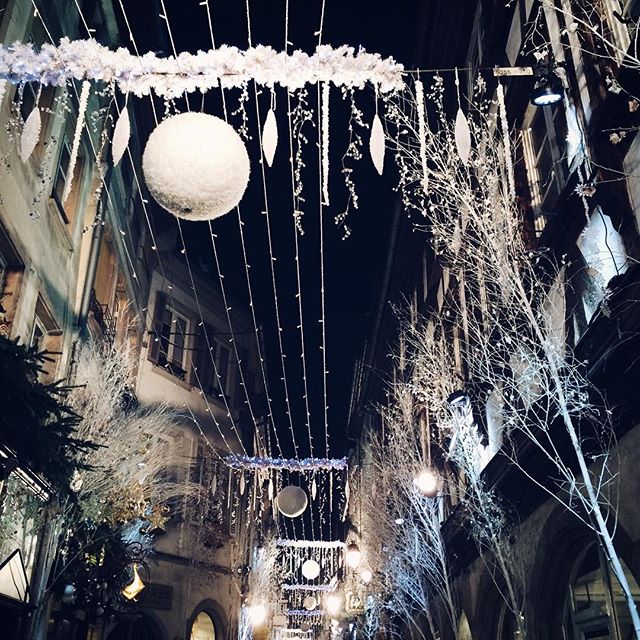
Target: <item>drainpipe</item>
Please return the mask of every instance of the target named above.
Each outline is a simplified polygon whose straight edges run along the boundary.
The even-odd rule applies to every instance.
[[[80,308],[77,320],[77,326],[81,334],[85,330],[94,285],[95,281],[102,240],[104,233],[104,225],[107,212],[103,210],[101,202],[98,202],[98,214],[94,225],[91,242],[90,251]],[[109,189],[112,172],[112,167],[108,168],[104,181],[104,189]]]

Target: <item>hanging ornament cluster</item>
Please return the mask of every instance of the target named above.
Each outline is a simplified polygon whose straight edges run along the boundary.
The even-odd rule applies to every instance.
[[[233,128],[222,119],[203,113],[189,112],[172,116],[163,121],[152,133],[144,150],[142,166],[147,186],[154,199],[164,208],[178,217],[190,220],[204,220],[218,218],[236,207],[242,198],[248,183],[250,168],[249,158],[243,141]]]

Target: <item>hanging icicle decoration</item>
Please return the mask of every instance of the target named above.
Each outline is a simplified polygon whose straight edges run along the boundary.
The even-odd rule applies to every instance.
[[[76,125],[70,158],[66,178],[65,187],[62,198],[62,204],[64,205],[70,194],[72,187],[79,149],[82,131],[84,126],[85,117],[91,85],[89,81],[84,81],[82,85],[79,101],[78,111]]]
[[[465,166],[468,165],[471,148],[471,137],[469,123],[464,113],[461,108],[460,91],[460,84],[457,67],[455,73],[455,80],[458,102],[458,110],[456,115],[455,130],[455,141],[458,154]]]
[[[240,495],[244,495],[245,487],[245,477],[244,473],[241,473],[239,483],[239,489]]]
[[[274,496],[274,485],[273,480],[270,476],[268,484],[268,497],[269,501],[272,501]]]
[[[317,486],[316,479],[315,475],[314,475],[311,486],[311,494],[312,500],[316,501],[315,500],[317,495]]]
[[[112,138],[112,157],[113,165],[117,166],[124,154],[128,146],[130,138],[130,121],[127,104],[125,98],[125,105],[121,111],[115,126]]]
[[[323,205],[329,207],[329,116],[329,106],[330,86],[329,82],[324,82],[322,86],[322,111],[321,116],[322,138],[322,183]]]
[[[271,106],[265,120],[262,136],[262,148],[263,154],[268,166],[271,167],[274,159],[278,141],[278,134],[277,123],[274,111],[274,101],[275,97],[272,89],[271,98]]]
[[[42,86],[40,86],[35,102],[34,106],[26,120],[23,129],[20,140],[20,150],[19,154],[23,163],[26,163],[33,152],[39,140],[41,131],[41,116],[39,104],[41,94]]]
[[[425,194],[428,192],[429,182],[427,162],[426,141],[427,129],[425,116],[424,93],[424,85],[419,79],[415,81],[416,101],[418,120],[418,129],[420,152],[420,157],[423,175],[422,182],[422,186]]]
[[[512,200],[516,198],[514,174],[513,162],[510,137],[509,132],[506,108],[505,102],[504,89],[502,82],[498,80],[497,95],[503,140],[509,190],[509,195]]]

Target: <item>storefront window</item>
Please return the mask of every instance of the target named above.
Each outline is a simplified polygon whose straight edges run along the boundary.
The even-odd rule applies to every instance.
[[[633,628],[630,618],[626,601],[620,585],[606,563],[598,545],[593,544],[584,554],[579,562],[571,587],[565,637],[569,640],[625,640],[634,636]],[[636,602],[640,605],[640,587],[623,561],[623,568]]]
[[[215,628],[211,616],[203,611],[198,614],[191,627],[190,640],[215,640]]]

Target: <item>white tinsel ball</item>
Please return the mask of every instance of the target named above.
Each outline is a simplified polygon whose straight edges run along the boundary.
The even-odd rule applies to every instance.
[[[172,116],[163,121],[150,135],[143,156],[143,172],[148,189],[157,202],[164,208],[178,217],[193,220],[212,219],[223,215],[238,205],[246,189],[250,172],[250,164],[245,145],[234,129],[220,118],[199,112],[190,112]]]
[[[317,561],[312,559],[308,559],[303,563],[301,568],[302,574],[305,578],[309,580],[313,580],[319,576],[320,572],[320,567]]]

